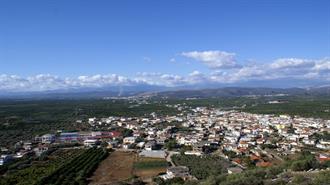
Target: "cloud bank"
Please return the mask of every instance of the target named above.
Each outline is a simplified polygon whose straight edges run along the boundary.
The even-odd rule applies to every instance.
[[[258,87],[258,83],[270,86],[275,81],[281,86],[286,87],[289,83],[293,86],[298,86],[302,84],[306,86],[323,85],[330,85],[330,58],[316,59],[286,58],[280,58],[268,63],[249,65],[238,64],[235,53],[231,53],[222,51],[192,51],[190,52],[181,52],[182,56],[195,60],[205,65],[210,71],[207,75],[196,70],[184,76],[168,73],[151,73],[141,72],[132,77],[127,77],[116,74],[103,75],[99,74],[87,76],[81,76],[70,78],[65,78],[47,74],[43,74],[27,77],[23,77],[16,75],[12,75],[4,74],[0,75],[0,92],[22,92],[45,91],[74,89],[89,88],[100,88],[116,86],[130,86],[149,85],[156,86],[177,87],[192,86],[196,87],[201,86],[205,87],[208,83],[212,87],[215,85],[226,85],[234,86],[242,84],[253,84]]]
[[[198,51],[182,52],[181,55],[185,57],[191,58],[195,60],[199,61],[207,65],[209,68],[214,69],[222,69],[222,68],[226,69],[238,67],[237,63],[236,62],[236,54],[234,53],[229,53],[229,52],[214,50],[216,51]]]

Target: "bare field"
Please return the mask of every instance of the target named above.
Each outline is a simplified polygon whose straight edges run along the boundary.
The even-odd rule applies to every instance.
[[[133,171],[133,165],[137,158],[137,157],[136,153],[131,152],[127,152],[115,151],[108,156],[108,158],[103,161],[94,173],[90,180],[91,180],[90,185],[106,185],[115,184],[121,181],[127,180],[128,179],[132,177]]]
[[[134,176],[134,175],[145,181],[150,182],[152,177],[156,176],[160,173],[166,172],[166,167],[162,167],[134,168],[134,164],[141,162],[164,162],[164,159],[144,158],[139,158],[137,154],[133,152],[114,151],[103,161],[101,163],[90,179],[90,185],[112,185],[126,180]]]

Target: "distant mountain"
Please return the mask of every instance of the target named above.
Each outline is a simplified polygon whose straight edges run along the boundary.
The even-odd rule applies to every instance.
[[[306,89],[307,93],[309,93],[315,95],[330,95],[330,85],[328,85],[326,86],[317,87],[309,88]]]
[[[134,96],[143,93],[148,92],[163,91],[167,91],[172,89],[170,88],[161,86],[143,85],[139,85],[135,86],[111,86],[99,88],[83,88],[69,89],[59,90],[45,91],[23,92],[0,92],[0,98],[3,99],[83,99],[93,98],[116,97],[123,97]]]
[[[147,94],[151,95],[155,92],[162,92],[175,91],[181,89],[201,89],[197,87],[187,87],[189,86],[181,87],[169,87],[153,85],[133,85],[131,86],[112,86],[96,88],[76,88],[56,90],[40,91],[35,91],[29,92],[31,91],[21,92],[15,92],[7,91],[9,92],[0,91],[0,99],[83,99],[98,98],[113,97],[122,97],[137,96]]]
[[[145,93],[144,95],[149,95],[161,97],[176,98],[202,98],[223,97],[228,97],[251,96],[264,96],[297,95],[330,95],[330,87],[312,88],[307,89],[301,88],[254,88],[232,87],[227,87],[223,88],[212,89],[190,90],[185,90],[169,91],[149,93]]]
[[[32,92],[27,92],[5,93],[0,94],[0,98],[5,99],[87,99],[111,97],[148,96],[157,97],[180,98],[201,98],[228,97],[251,96],[269,96],[292,95],[330,95],[330,86],[315,87],[307,88],[269,88],[247,87],[226,87],[210,89],[195,89],[192,87],[173,87],[151,86],[122,86],[120,87],[116,87],[80,89],[71,89],[56,91]]]

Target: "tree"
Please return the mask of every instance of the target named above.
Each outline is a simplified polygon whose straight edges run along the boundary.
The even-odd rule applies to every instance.
[[[173,149],[178,147],[178,145],[175,139],[172,139],[168,140],[165,144],[165,148],[169,150],[173,150]]]
[[[127,129],[125,128],[122,132],[123,137],[129,137],[133,135],[133,130],[129,129]]]
[[[100,146],[104,148],[108,146],[108,143],[106,142],[102,142],[101,144],[102,145]]]
[[[310,184],[309,179],[302,175],[297,175],[293,177],[292,182],[293,185],[306,185]]]

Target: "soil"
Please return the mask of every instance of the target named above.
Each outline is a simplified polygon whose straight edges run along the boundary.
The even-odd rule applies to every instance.
[[[117,151],[113,152],[103,161],[102,162],[94,173],[90,180],[91,180],[90,185],[110,185],[117,184],[118,182],[126,180],[132,177],[133,171],[133,164],[136,160],[137,158],[137,154],[132,152],[126,152]]]

